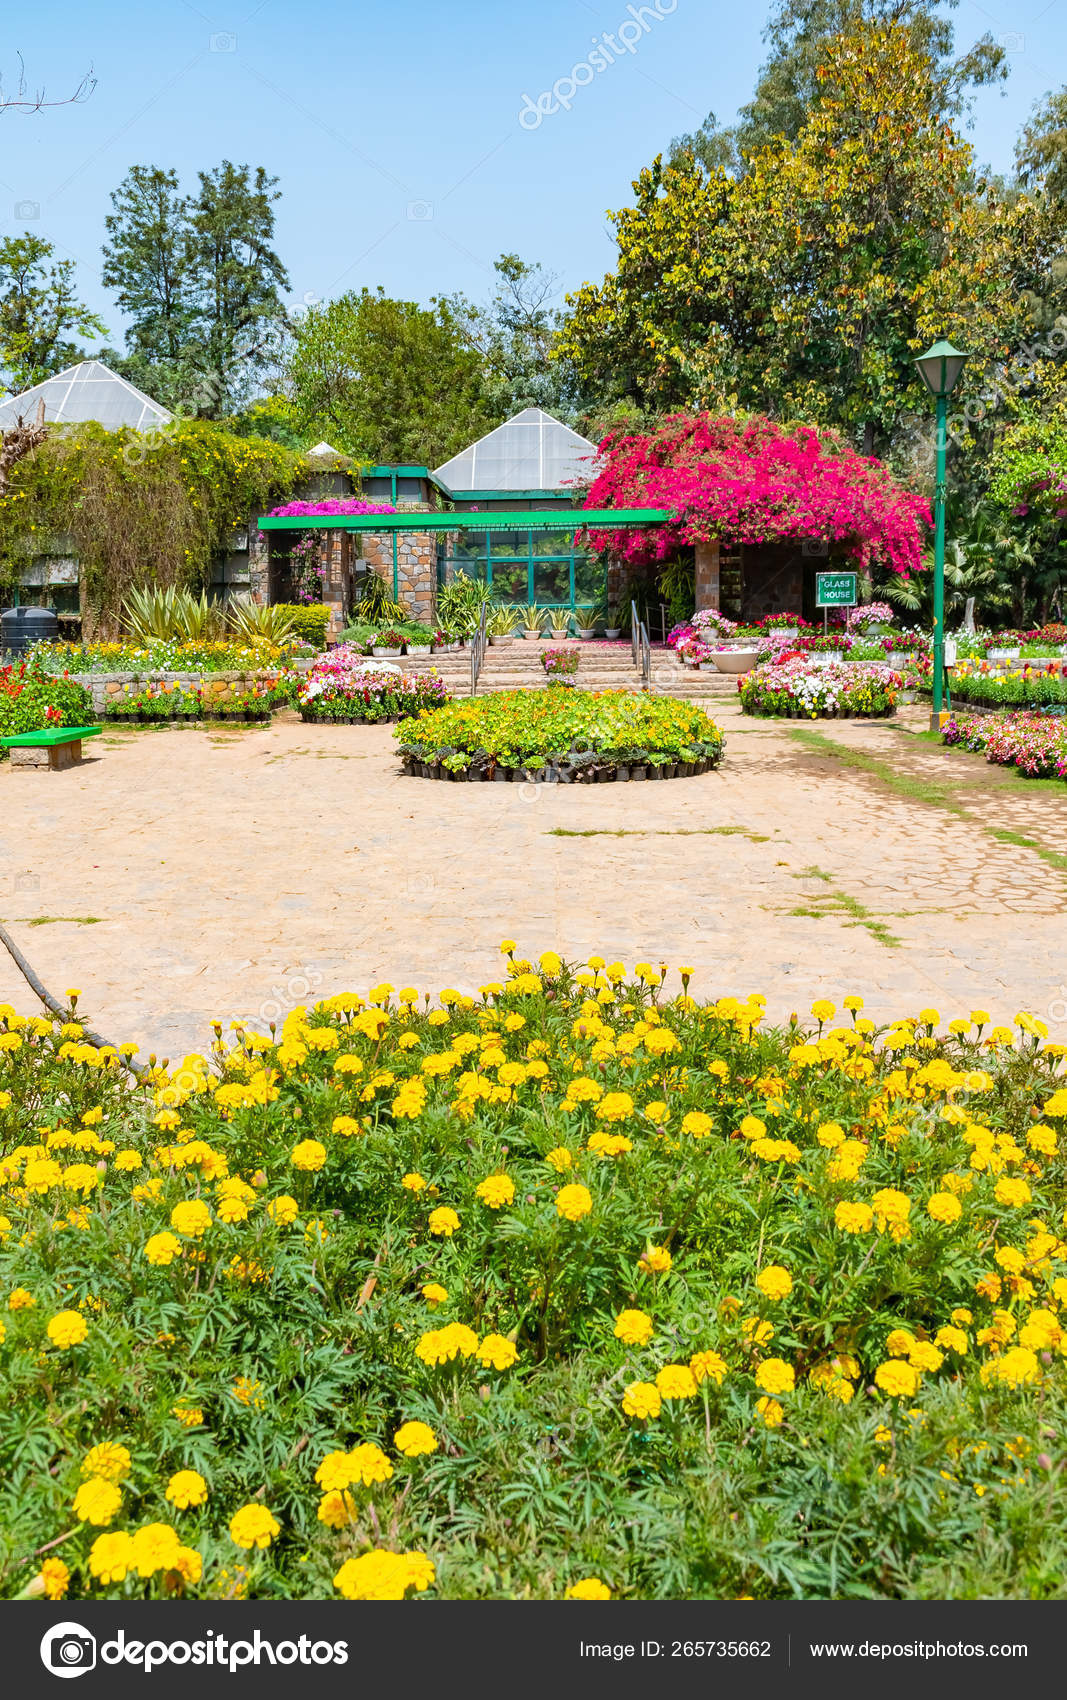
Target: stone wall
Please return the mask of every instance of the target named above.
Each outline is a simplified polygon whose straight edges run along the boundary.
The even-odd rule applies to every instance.
[[[695,557],[694,585],[695,591],[695,610],[711,609],[717,611],[720,607],[720,545],[718,540],[696,544],[694,553]]]
[[[413,530],[397,533],[397,581],[398,599],[412,619],[431,626],[435,620],[437,577],[437,534]],[[362,535],[363,556],[369,568],[384,580],[389,596],[393,595],[393,538],[391,534],[368,532]],[[427,504],[412,504],[412,513],[435,511]]]
[[[110,702],[123,694],[127,686],[132,687],[131,695],[156,685],[177,686],[183,689],[201,688],[206,704],[224,705],[228,698],[252,689],[256,682],[272,675],[252,672],[155,672],[97,672],[70,675],[91,693],[95,713],[103,713]],[[314,658],[295,659],[291,664],[296,671],[307,672],[314,663]]]

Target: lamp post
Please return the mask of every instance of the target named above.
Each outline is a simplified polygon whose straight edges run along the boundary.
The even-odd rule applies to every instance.
[[[931,726],[935,731],[940,729],[944,698],[944,573],[947,427],[947,399],[968,357],[945,339],[939,339],[914,362],[922,379],[936,400],[935,549],[934,578],[932,711]]]

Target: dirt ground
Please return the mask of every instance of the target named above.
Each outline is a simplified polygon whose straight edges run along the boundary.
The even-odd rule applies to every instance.
[[[81,1010],[104,1035],[173,1058],[208,1045],[210,1020],[243,1017],[262,1029],[296,1003],[377,983],[472,990],[500,976],[499,940],[510,935],[528,956],[553,947],[572,959],[589,955],[695,966],[695,996],[763,991],[773,1018],[806,1011],[814,997],[860,992],[876,1019],[935,1005],[946,1019],[979,1006],[1006,1020],[1026,1007],[1049,1022],[1052,1037],[1067,1041],[1067,795],[913,736],[923,723],[918,709],[892,722],[763,722],[742,717],[732,699],[710,705],[727,732],[727,760],[718,772],[673,782],[585,787],[439,784],[401,774],[389,728],[307,726],[287,714],[266,729],[121,728],[87,744],[84,765],[62,774],[0,766],[0,916],[51,991],[82,988]],[[9,956],[0,948],[0,998],[31,1014],[39,1007]]]

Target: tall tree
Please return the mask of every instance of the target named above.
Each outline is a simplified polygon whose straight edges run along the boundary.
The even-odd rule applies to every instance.
[[[1062,210],[1067,204],[1067,85],[1038,102],[1021,132],[1016,145],[1016,167],[1020,181],[1025,188],[1042,190],[1057,202]]]
[[[312,309],[295,325],[287,375],[295,418],[306,431],[327,436],[337,448],[361,460],[376,463],[439,464],[495,423],[485,401],[480,357],[467,343],[449,305],[443,299],[426,308],[364,288]]]
[[[259,373],[272,361],[287,320],[281,291],[289,288],[288,272],[273,247],[277,179],[258,166],[254,173],[225,161],[213,171],[200,173],[200,191],[191,212],[193,259],[198,305],[198,321],[204,347],[203,373],[216,398],[214,405],[216,412],[232,412],[247,398]]]
[[[99,338],[107,334],[105,325],[77,298],[74,261],[56,259],[53,244],[28,232],[20,237],[0,238],[0,370],[7,393],[18,393],[85,357],[75,337]]]
[[[105,220],[108,237],[103,249],[102,282],[115,290],[118,308],[130,319],[125,338],[128,358],[116,362],[130,379],[151,389],[154,398],[171,407],[180,404],[195,389],[202,352],[196,337],[198,310],[189,199],[181,193],[176,172],[158,167],[134,165],[111,197],[113,210]]]
[[[445,299],[463,338],[481,359],[484,376],[484,396],[489,408],[501,421],[526,406],[539,406],[572,424],[581,408],[581,399],[573,367],[565,361],[550,361],[551,346],[560,322],[560,312],[552,304],[556,296],[557,277],[513,254],[502,254],[494,263],[496,286],[488,305],[479,307],[460,294]]]

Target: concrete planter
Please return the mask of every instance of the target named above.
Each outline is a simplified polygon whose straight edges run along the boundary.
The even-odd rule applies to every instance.
[[[718,672],[729,674],[740,674],[749,671],[757,662],[758,652],[754,650],[713,651],[712,660]]]

